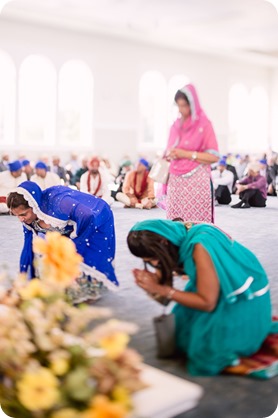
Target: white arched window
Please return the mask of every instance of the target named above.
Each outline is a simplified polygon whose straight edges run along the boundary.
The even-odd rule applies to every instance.
[[[92,144],[93,103],[93,76],[91,71],[87,64],[82,61],[76,60],[70,60],[63,65],[59,73],[58,92],[58,135],[59,143],[70,146],[83,145],[88,145]]]
[[[247,120],[248,108],[249,102],[248,91],[246,87],[242,84],[236,84],[231,87],[229,94],[229,126],[230,130],[228,142],[228,146],[229,150],[244,150],[248,151],[248,147],[244,144],[247,144],[247,140],[246,135],[248,135],[248,131],[246,122]]]
[[[253,87],[249,92],[243,84],[236,84],[230,89],[229,102],[229,124],[230,128],[229,149],[248,152],[265,152],[268,148],[268,143],[269,123],[268,118],[269,106],[267,92],[263,87],[259,86]]]
[[[268,116],[269,112],[269,108],[268,97],[266,90],[261,86],[253,87],[250,93],[249,116],[248,125],[250,132],[248,136],[249,143],[248,144],[249,148],[256,152],[263,152],[267,151],[269,145],[268,143],[269,121]]]
[[[167,85],[163,76],[158,71],[149,71],[144,73],[140,80],[139,89],[139,100],[141,119],[141,143],[164,147],[167,136]]]
[[[46,57],[39,55],[29,55],[22,63],[20,67],[19,76],[19,142],[23,144],[36,145],[55,145],[55,126],[56,104],[56,82],[57,80],[56,71],[51,61]]]
[[[16,71],[15,66],[11,59],[9,55],[4,52],[0,51],[0,144],[10,144],[14,143],[15,135],[14,126],[15,128],[15,119],[16,97]]]
[[[177,119],[179,112],[175,102],[174,99],[176,92],[187,84],[189,83],[189,78],[186,76],[181,74],[177,74],[177,75],[172,76],[168,84],[168,125],[172,125],[173,121]]]

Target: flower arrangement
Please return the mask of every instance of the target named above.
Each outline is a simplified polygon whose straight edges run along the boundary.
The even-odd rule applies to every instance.
[[[77,307],[70,305],[65,296],[65,289],[78,274],[81,258],[76,252],[74,244],[68,239],[55,232],[46,234],[46,239],[36,238],[33,251],[40,253],[41,279],[27,280],[25,276],[19,276],[9,290],[0,287],[0,404],[6,414],[15,418],[121,418],[129,416],[132,409],[132,394],[145,386],[140,377],[141,358],[137,353],[128,347],[129,335],[136,331],[136,325],[111,319],[111,312],[107,309],[84,305]]]

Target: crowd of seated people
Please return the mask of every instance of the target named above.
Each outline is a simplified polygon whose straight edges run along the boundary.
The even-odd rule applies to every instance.
[[[1,206],[0,213],[8,213],[5,203],[6,196],[12,189],[26,179],[37,183],[42,190],[55,185],[63,185],[103,198],[110,206],[116,201],[120,202],[126,207],[144,208],[148,209],[156,207],[157,200],[156,191],[159,187],[148,176],[152,161],[143,157],[133,160],[126,154],[117,164],[106,158],[96,155],[80,155],[72,152],[68,158],[63,160],[58,155],[42,155],[33,161],[28,155],[21,155],[15,160],[10,158],[9,153],[3,152],[0,156],[0,192]],[[257,184],[250,183],[250,164],[257,163],[252,179],[258,176],[266,180],[260,180],[259,192],[262,199],[258,205],[264,207],[268,196],[277,196],[278,180],[278,153],[273,153],[252,156],[247,154],[242,155],[229,153],[221,156],[220,160],[212,166],[212,181],[214,189],[216,205],[229,205],[232,200],[232,194],[238,194],[240,201],[231,207],[247,208],[253,206],[251,198],[251,203],[245,202],[247,194],[244,189],[254,189]],[[19,169],[11,172],[11,166]],[[243,194],[245,204],[241,204]],[[245,178],[249,178],[247,186]]]

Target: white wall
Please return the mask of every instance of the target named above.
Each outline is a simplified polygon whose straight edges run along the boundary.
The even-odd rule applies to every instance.
[[[235,82],[242,82],[250,86],[258,84],[266,88],[271,98],[271,104],[277,108],[278,102],[278,74],[268,68],[261,65],[224,57],[210,56],[204,54],[174,50],[103,36],[59,30],[54,28],[40,27],[12,22],[2,19],[0,26],[0,49],[10,54],[18,70],[23,59],[30,54],[44,54],[50,58],[58,71],[65,61],[69,59],[81,59],[86,61],[91,68],[94,76],[95,93],[94,102],[94,133],[91,147],[86,151],[104,154],[116,161],[127,153],[134,159],[138,154],[152,154],[157,150],[144,148],[138,142],[140,123],[138,101],[138,87],[140,78],[145,71],[152,70],[159,70],[168,81],[174,74],[182,73],[188,76],[195,85],[199,93],[201,104],[214,125],[219,142],[221,152],[227,152],[227,138],[229,134],[228,119],[228,94],[230,86]],[[55,153],[66,154],[69,150],[55,148]],[[272,135],[277,135],[277,128],[273,129],[274,124],[270,121]],[[33,148],[30,152],[36,152]]]

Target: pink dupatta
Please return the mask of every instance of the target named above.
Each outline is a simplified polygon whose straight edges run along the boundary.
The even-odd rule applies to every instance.
[[[180,89],[186,96],[188,98],[191,110],[191,117],[184,121],[179,117],[173,124],[170,130],[170,134],[168,140],[167,151],[176,146],[178,139],[179,141],[177,148],[201,152],[210,152],[218,155],[218,147],[216,137],[211,123],[202,109],[200,105],[198,97],[195,88],[192,84],[189,84]],[[199,165],[198,162],[185,159],[172,160],[170,167],[170,173],[177,175],[185,174],[191,171]]]

